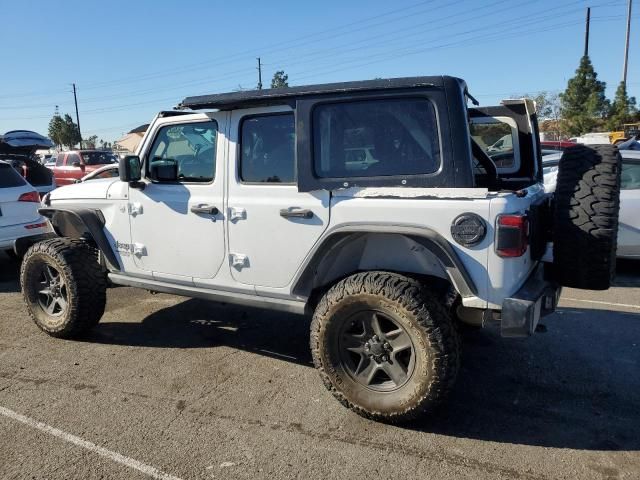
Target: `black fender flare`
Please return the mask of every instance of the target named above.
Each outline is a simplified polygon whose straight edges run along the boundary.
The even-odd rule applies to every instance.
[[[41,215],[48,218],[55,232],[59,236],[74,238],[89,237],[93,240],[103,256],[110,270],[122,271],[118,260],[112,249],[111,245],[104,232],[105,219],[100,210],[85,208],[59,207],[46,207],[38,210]]]
[[[410,225],[364,224],[351,224],[330,229],[318,243],[294,279],[293,284],[293,290],[294,294],[305,296],[313,289],[313,280],[317,267],[324,258],[337,248],[340,248],[344,241],[356,234],[381,233],[400,234],[408,237],[423,246],[436,256],[444,268],[451,281],[462,297],[477,297],[478,291],[464,264],[449,242],[436,231],[422,226]]]

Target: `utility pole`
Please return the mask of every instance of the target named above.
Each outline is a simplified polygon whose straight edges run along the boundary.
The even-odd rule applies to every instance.
[[[585,35],[584,56],[588,56],[589,44],[589,40],[590,18],[590,7],[587,8],[586,21]]]
[[[257,61],[258,65],[257,69],[258,71],[258,82],[257,89],[260,90],[262,89],[262,78],[261,65],[261,61],[260,57],[257,57]]]
[[[628,59],[629,46],[630,36],[631,16],[632,8],[632,0],[628,0],[627,26],[626,29],[626,39],[624,59],[623,68],[623,76],[622,81],[626,88],[627,73]]]
[[[78,133],[80,138],[80,147],[82,150],[82,137],[80,127],[79,115],[76,91],[76,84],[74,83],[72,84],[73,88],[74,100],[75,103],[76,117],[78,129]]]

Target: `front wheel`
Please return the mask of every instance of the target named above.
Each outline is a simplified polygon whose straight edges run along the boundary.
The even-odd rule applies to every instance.
[[[311,346],[314,363],[325,385],[341,403],[365,417],[390,422],[406,421],[429,412],[441,402],[454,384],[459,365],[459,342],[449,314],[439,300],[416,280],[402,275],[385,272],[364,272],[347,277],[332,287],[320,301],[315,311],[311,327]]]
[[[98,262],[96,249],[84,241],[65,238],[56,238],[34,244],[26,253],[21,268],[20,280],[23,296],[30,315],[39,328],[54,337],[67,338],[77,337],[94,327],[103,315],[106,302],[106,276]]]

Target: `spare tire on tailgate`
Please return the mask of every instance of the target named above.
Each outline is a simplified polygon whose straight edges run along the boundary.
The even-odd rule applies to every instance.
[[[591,146],[577,145],[564,151],[559,163],[555,196],[554,231],[554,269],[557,281],[564,286],[582,289],[604,290],[610,287],[614,275],[617,243],[621,161],[620,154],[614,145],[597,145]]]

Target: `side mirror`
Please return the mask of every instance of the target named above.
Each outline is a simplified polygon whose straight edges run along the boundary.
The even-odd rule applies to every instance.
[[[120,180],[127,183],[138,182],[141,178],[141,164],[139,156],[131,155],[133,156],[126,156],[120,159],[118,168]]]

